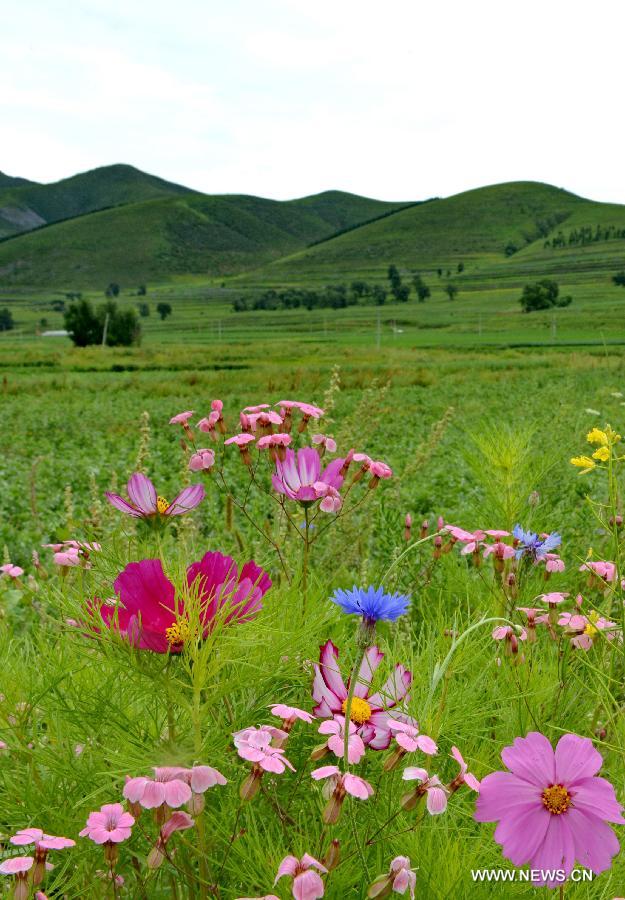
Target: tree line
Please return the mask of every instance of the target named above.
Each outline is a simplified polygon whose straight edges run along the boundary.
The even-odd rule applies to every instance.
[[[566,236],[561,230],[550,239],[544,241],[544,248],[551,248],[556,249],[571,246],[581,245],[581,246],[602,241],[625,239],[625,228],[618,228],[612,225],[606,227],[598,225],[596,226],[586,226],[570,231]]]
[[[357,305],[384,305],[390,297],[391,301],[405,303],[414,294],[418,302],[424,302],[431,297],[431,288],[417,271],[407,277],[402,275],[396,265],[390,264],[387,271],[388,288],[359,279],[353,281],[348,285],[344,283],[327,285],[318,289],[292,288],[281,290],[270,289],[251,297],[239,296],[233,302],[232,307],[235,312],[242,312],[254,310],[269,310],[305,308],[309,310],[326,308],[339,309]],[[454,300],[460,288],[454,283],[448,280],[443,289],[450,300]],[[457,272],[461,273],[464,269],[464,263],[458,263]],[[442,269],[438,269],[439,279],[444,274]],[[447,270],[448,277],[452,271]]]

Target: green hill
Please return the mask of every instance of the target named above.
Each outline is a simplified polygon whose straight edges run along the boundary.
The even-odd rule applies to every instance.
[[[50,184],[25,183],[4,188],[0,181],[0,237],[24,232],[38,227],[106,208],[166,196],[177,196],[191,192],[189,188],[168,182],[127,165],[113,165],[96,169]]]
[[[242,277],[240,281],[248,286],[327,283],[345,280],[351,276],[376,280],[385,279],[388,266],[393,263],[405,272],[417,271],[429,278],[453,278],[460,285],[482,287],[494,281],[519,282],[528,277],[552,274],[576,279],[593,278],[625,265],[625,206],[593,202],[553,186],[530,182],[516,182],[482,188],[412,206],[354,230],[276,261]]]
[[[336,232],[395,210],[400,205],[338,192],[324,194],[283,202],[242,195],[211,196],[193,193],[130,204],[77,217],[0,242],[0,284],[4,286],[17,284],[74,287],[99,287],[113,280],[125,284],[167,279],[176,275],[219,277],[243,271],[293,252]]]
[[[36,183],[24,178],[10,176],[0,171],[0,192],[7,188],[18,187],[24,185],[32,185]]]

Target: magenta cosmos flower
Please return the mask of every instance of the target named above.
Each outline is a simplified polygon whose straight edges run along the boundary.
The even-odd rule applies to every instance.
[[[100,604],[99,612],[106,626],[122,635],[134,647],[161,653],[180,653],[186,641],[195,637],[194,626],[189,620],[184,598],[177,595],[174,586],[165,575],[159,558],[129,563],[115,581],[114,586],[120,601],[118,605]],[[207,552],[201,561],[192,563],[187,570],[187,593],[194,598],[194,606],[199,606],[199,622],[204,638],[214,622],[219,617],[225,624],[252,619],[262,609],[262,598],[272,583],[266,572],[252,561],[248,562],[239,570],[233,559],[218,552]]]
[[[274,883],[275,885],[283,876],[289,876],[293,879],[292,886],[292,896],[298,900],[317,900],[324,896],[324,884],[318,872],[327,873],[327,868],[309,854],[304,854],[301,859],[291,856],[285,857],[280,864]]]
[[[156,517],[168,517],[181,515],[195,508],[204,499],[205,490],[202,484],[191,485],[181,490],[170,503],[162,496],[158,496],[152,481],[142,473],[134,473],[130,478],[127,484],[128,501],[116,494],[106,491],[105,496],[114,507],[132,517],[148,519]]]
[[[613,787],[607,780],[595,776],[604,761],[589,739],[570,734],[561,737],[554,751],[548,739],[539,732],[531,732],[524,738],[516,738],[512,745],[504,748],[500,756],[510,771],[496,771],[482,780],[474,818],[480,822],[498,822],[494,837],[502,846],[504,856],[517,866],[528,864],[534,869],[563,869],[569,876],[576,862],[597,874],[609,868],[620,847],[616,836],[607,823],[625,824],[621,804],[617,801]],[[553,888],[558,885],[554,880],[539,882]]]
[[[403,665],[397,664],[392,674],[378,691],[372,691],[371,680],[385,655],[375,646],[371,646],[366,652],[358,674],[350,711],[350,717],[365,745],[375,750],[388,749],[391,740],[390,720],[394,718],[415,724],[397,708],[407,696],[407,692],[412,680],[412,675]],[[344,715],[347,703],[348,687],[342,677],[338,661],[339,650],[329,639],[320,649],[320,661],[315,667],[313,686],[313,698],[317,704],[313,711],[315,716],[322,718],[332,718],[336,715]],[[392,716],[388,711],[393,709],[399,714]]]
[[[295,451],[287,448],[284,462],[278,458],[272,480],[272,484],[275,491],[308,507],[322,498],[321,508],[325,511],[335,511],[337,494],[343,483],[343,477],[340,473],[344,460],[340,458],[335,459],[322,470],[319,452],[313,448],[307,447]]]

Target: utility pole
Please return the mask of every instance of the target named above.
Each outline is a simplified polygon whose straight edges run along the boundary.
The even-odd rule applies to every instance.
[[[102,340],[102,347],[106,347],[106,342],[108,329],[109,319],[109,314],[107,311],[105,318]]]

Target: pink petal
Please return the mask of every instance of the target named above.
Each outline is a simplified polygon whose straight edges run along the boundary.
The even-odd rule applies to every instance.
[[[140,802],[143,807],[147,809],[156,808],[163,804],[165,797],[165,786],[162,782],[147,781]]]
[[[165,516],[174,516],[181,515],[189,511],[198,506],[205,496],[205,487],[201,484],[194,484],[183,489],[172,501],[170,505],[165,512]]]
[[[476,811],[474,817],[479,822],[490,822],[505,818],[506,814],[519,805],[533,805],[542,808],[542,788],[511,773],[499,771],[487,775],[481,782],[479,795],[476,802]]]
[[[545,736],[538,732],[531,732],[524,738],[516,738],[511,746],[504,747],[501,754],[503,762],[514,774],[543,788],[547,785],[555,782],[555,759],[553,750],[549,741]]]
[[[427,799],[426,803],[428,811],[431,815],[435,815],[443,813],[446,809],[447,805],[447,794],[443,788],[433,787],[427,790]]]
[[[369,697],[369,703],[375,708],[383,709],[391,708],[396,705],[405,697],[412,680],[412,675],[403,665],[397,664],[391,676],[387,680],[379,691]]]
[[[569,813],[558,816],[548,813],[550,820],[543,840],[531,861],[531,868],[546,870],[563,869],[568,877],[575,863],[575,849],[573,835],[569,826]],[[550,887],[560,886],[554,878],[534,883],[545,884]]]
[[[347,690],[341,674],[338,662],[339,653],[338,649],[330,639],[320,649],[320,660],[319,667],[321,675],[329,691],[341,701],[347,699]]]
[[[571,734],[565,734],[559,740],[555,750],[556,782],[568,785],[573,785],[576,781],[594,776],[601,768],[603,761],[601,754],[595,749],[590,739]]]
[[[504,856],[519,866],[531,861],[543,842],[552,815],[539,803],[532,803],[511,807],[508,814],[504,814],[494,833],[495,840],[502,845]]]
[[[596,816],[571,808],[561,818],[566,818],[567,824],[574,843],[575,851],[575,857],[579,865],[589,868],[597,875],[611,866],[613,857],[619,853],[620,847],[619,842],[613,830]]]
[[[600,777],[593,777],[575,782],[571,789],[573,798],[573,806],[581,812],[591,814],[603,820],[620,824],[625,824],[625,820],[622,815],[623,807],[617,800],[614,789],[611,783]]]
[[[194,793],[203,793],[208,789],[218,784],[224,786],[227,782],[226,778],[217,770],[209,766],[194,766],[191,772],[190,787]]]
[[[110,492],[105,492],[105,495],[108,501],[117,509],[133,517],[142,518],[143,514],[128,503],[125,499],[118,495]]]
[[[278,870],[274,884],[282,877],[286,875],[294,876],[298,866],[299,860],[294,856],[289,855],[284,858],[280,864]]]
[[[134,473],[130,478],[127,485],[127,490],[129,499],[132,505],[138,509],[143,515],[151,515],[156,513],[157,509],[157,495],[155,487],[149,478],[141,473]]]
[[[292,888],[292,893],[295,900],[316,900],[324,896],[324,887],[322,879],[318,873],[310,869],[294,877]]]
[[[373,676],[380,664],[384,656],[377,646],[371,646],[366,651],[357,676],[354,692],[355,696],[365,699],[369,692]]]
[[[169,807],[176,808],[191,800],[192,792],[190,786],[185,782],[179,779],[175,779],[164,783],[164,799]],[[145,806],[145,801],[141,804]],[[145,800],[145,793],[143,799]]]

